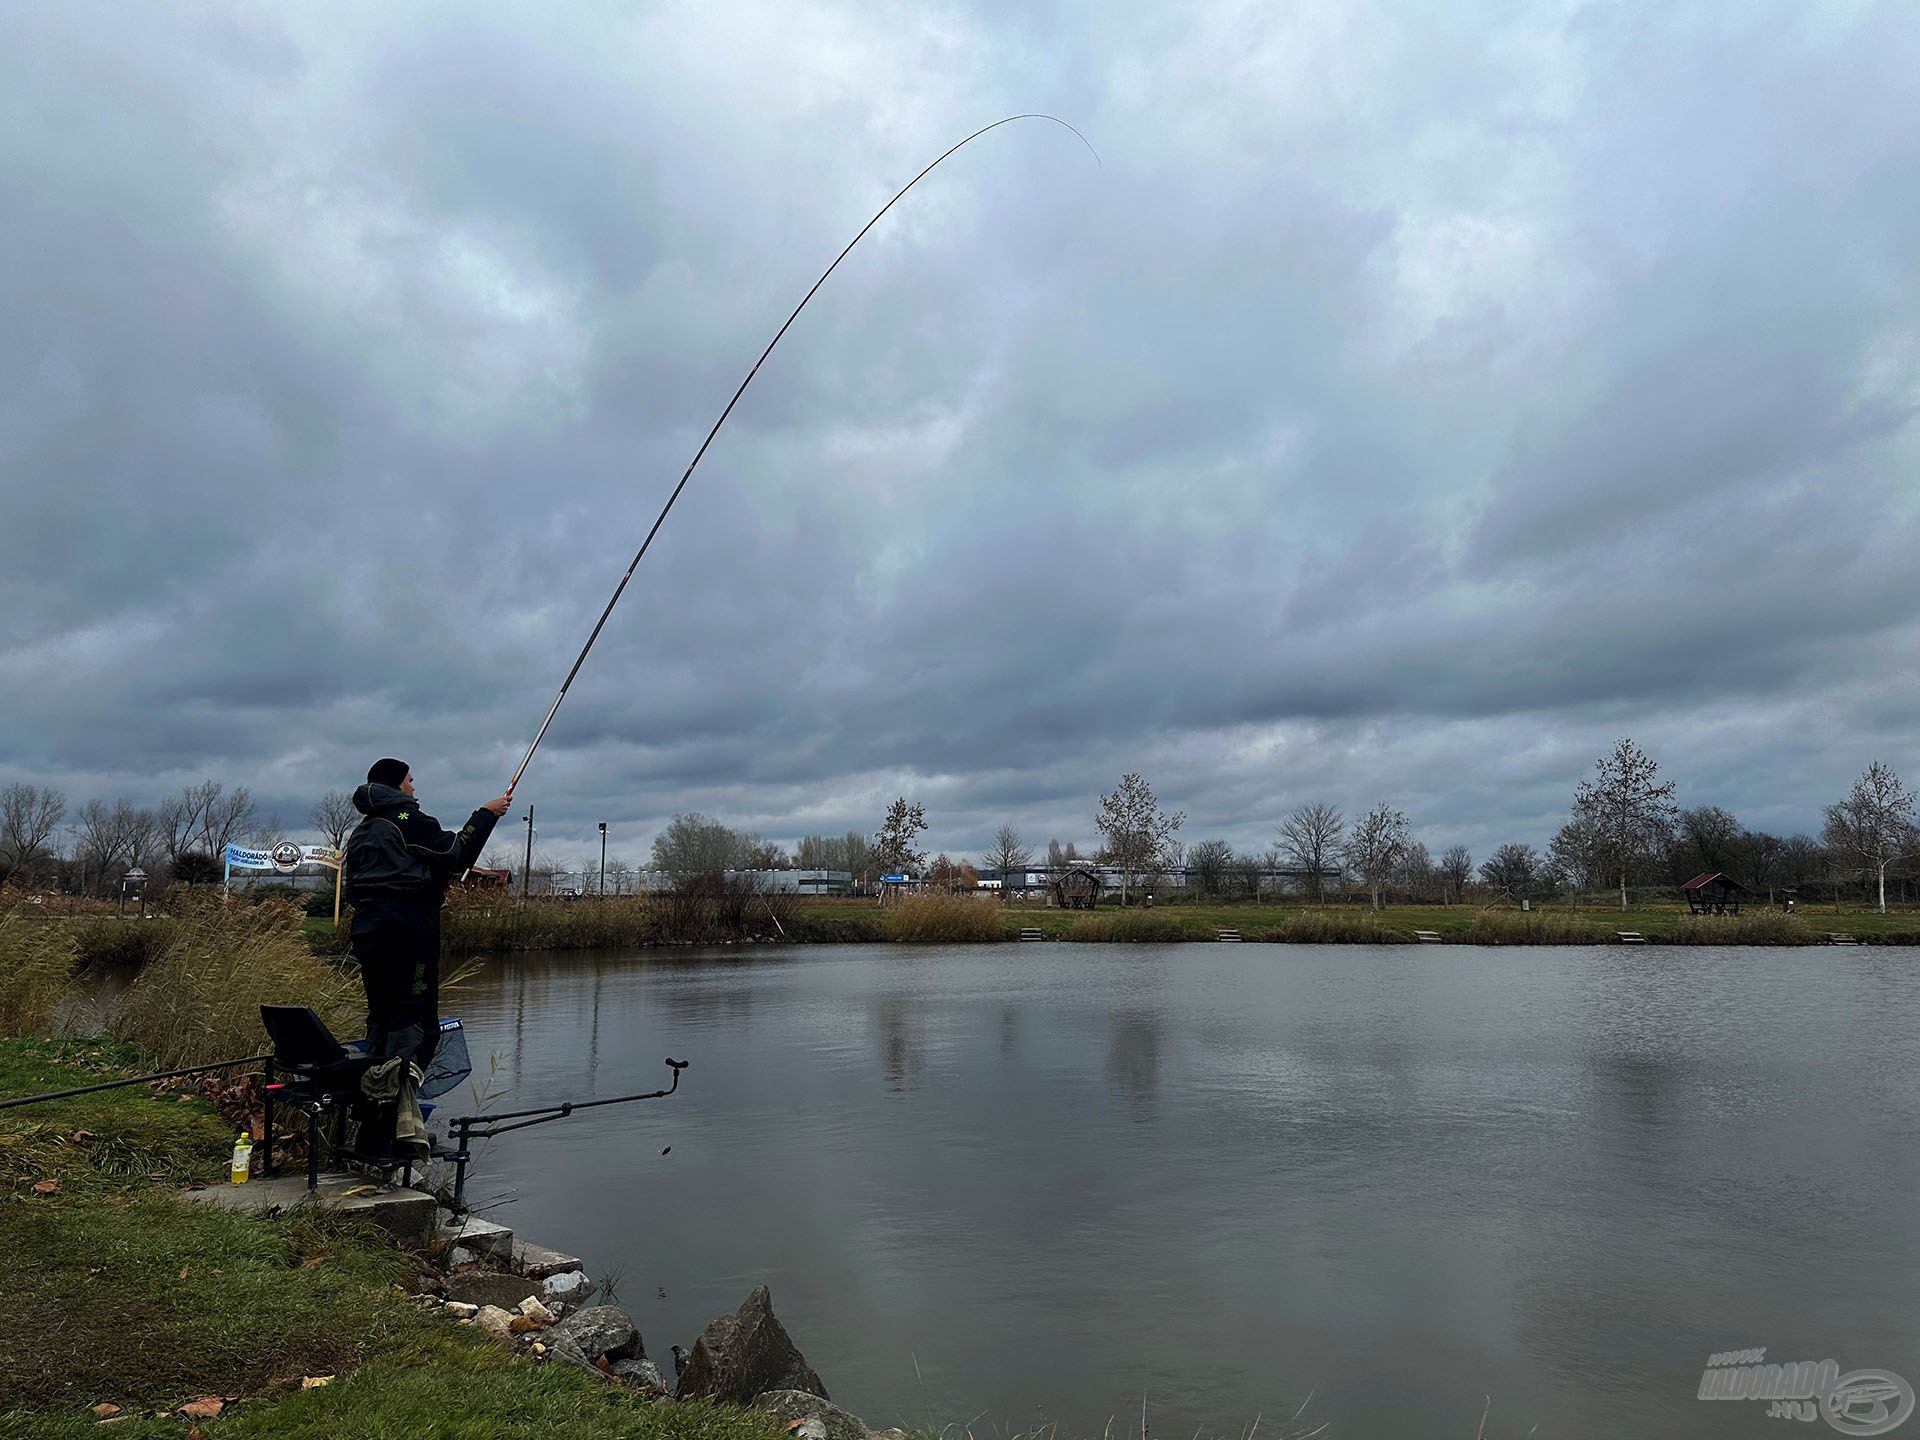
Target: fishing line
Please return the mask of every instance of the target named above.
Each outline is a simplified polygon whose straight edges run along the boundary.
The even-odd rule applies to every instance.
[[[1003,125],[1026,119],[1046,120],[1070,130],[1099,162],[1098,154],[1078,129],[1060,118],[1036,111],[1005,117],[979,129],[948,149],[900,189],[859,231],[810,288],[758,357],[709,431],[647,533],[571,667],[526,754],[509,783],[506,793],[512,795],[599,635],[652,542],[712,442],[770,354],[819,289],[862,238],[925,176],[968,143]]]

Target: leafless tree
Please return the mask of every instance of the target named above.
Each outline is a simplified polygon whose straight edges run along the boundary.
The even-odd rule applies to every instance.
[[[1915,843],[1915,796],[1905,788],[1895,771],[1875,760],[1856,781],[1846,799],[1827,807],[1823,837],[1831,850],[1857,860],[1876,880],[1879,912],[1886,912],[1885,877],[1888,866]]]
[[[1001,897],[1003,901],[1009,898],[1020,881],[1015,879],[1017,872],[1023,872],[1030,862],[1032,853],[1030,847],[1023,844],[1015,826],[1010,821],[1001,824],[981,858],[981,869],[999,872],[1002,882]]]
[[[176,861],[183,852],[196,851],[218,859],[229,843],[255,834],[262,828],[262,819],[247,787],[236,787],[230,792],[219,781],[208,780],[187,787],[161,805],[159,815],[160,832],[169,861]]]
[[[324,837],[327,844],[336,849],[341,848],[348,833],[358,825],[359,816],[353,805],[351,795],[344,791],[330,788],[315,804],[309,813],[309,823]]]
[[[75,827],[75,857],[82,867],[88,889],[96,893],[105,892],[117,875],[150,858],[158,825],[153,815],[120,798],[110,805],[99,799],[87,801],[78,814]]]
[[[1299,807],[1283,821],[1276,836],[1276,846],[1308,879],[1309,893],[1317,904],[1324,899],[1323,872],[1328,869],[1339,848],[1345,825],[1341,811],[1330,805],[1317,802]]]
[[[1480,868],[1480,875],[1485,884],[1519,902],[1530,894],[1539,876],[1541,865],[1540,856],[1529,845],[1510,843],[1499,846]]]
[[[1380,910],[1382,889],[1399,864],[1411,842],[1411,830],[1407,815],[1382,802],[1367,812],[1356,824],[1344,850],[1345,860],[1369,891],[1372,909]]]
[[[1628,875],[1638,858],[1657,853],[1679,814],[1671,799],[1675,784],[1658,780],[1658,765],[1628,737],[1620,739],[1612,752],[1596,761],[1597,778],[1579,784],[1574,803],[1574,814],[1589,821],[1610,869],[1619,879],[1620,909],[1626,910]]]
[[[65,814],[65,796],[57,789],[18,782],[0,789],[0,861],[4,861],[7,870],[24,884],[33,882],[51,855],[50,841]]]
[[[1460,903],[1464,898],[1465,887],[1473,876],[1474,868],[1471,853],[1465,845],[1456,844],[1443,852],[1438,867],[1444,888],[1447,903]]]
[[[1129,903],[1131,891],[1143,876],[1154,874],[1164,867],[1176,833],[1184,822],[1184,812],[1164,815],[1150,786],[1139,774],[1130,772],[1123,775],[1115,792],[1102,795],[1094,823],[1106,838],[1102,859],[1121,870],[1123,906]]]
[[[1223,894],[1227,889],[1234,860],[1234,853],[1230,844],[1221,838],[1196,842],[1188,852],[1187,862],[1194,875],[1196,887],[1201,894],[1210,898]]]

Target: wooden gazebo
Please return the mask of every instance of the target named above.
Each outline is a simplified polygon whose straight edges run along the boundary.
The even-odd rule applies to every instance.
[[[1057,907],[1065,909],[1094,910],[1101,887],[1100,875],[1092,869],[1074,867],[1055,873],[1050,881]]]
[[[1691,914],[1738,915],[1742,896],[1748,892],[1746,887],[1722,872],[1701,873],[1682,887]]]

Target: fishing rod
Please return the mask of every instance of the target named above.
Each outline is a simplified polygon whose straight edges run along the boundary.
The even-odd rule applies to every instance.
[[[1099,162],[1098,154],[1080,131],[1059,117],[1038,112],[1027,112],[1003,118],[985,126],[953,145],[909,181],[867,222],[814,283],[753,364],[707,434],[646,535],[572,665],[529,748],[505,790],[508,797],[512,795],[603,628],[662,525],[705,453],[763,364],[816,293],[861,239],[924,177],[961,148],[990,131],[1019,120],[1033,119],[1049,121],[1070,130]]]

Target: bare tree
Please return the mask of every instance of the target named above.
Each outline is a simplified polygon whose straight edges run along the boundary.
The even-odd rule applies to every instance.
[[[1876,879],[1879,912],[1886,913],[1885,877],[1888,866],[1915,843],[1914,798],[1891,768],[1874,760],[1854,784],[1846,800],[1827,807],[1823,837],[1831,850],[1858,860]]]
[[[1438,866],[1448,903],[1460,903],[1464,898],[1465,887],[1473,876],[1474,868],[1471,854],[1466,846],[1456,844],[1443,853]]]
[[[323,836],[330,847],[337,849],[342,847],[348,833],[357,825],[359,817],[349,793],[331,788],[315,804],[309,813],[309,823]]]
[[[1132,889],[1142,876],[1157,873],[1167,862],[1166,857],[1184,820],[1183,812],[1164,815],[1150,786],[1138,773],[1124,773],[1115,792],[1101,796],[1100,808],[1095,817],[1096,827],[1107,837],[1102,859],[1121,870],[1123,907],[1129,902]]]
[[[674,817],[652,844],[652,868],[679,876],[720,874],[731,868],[740,868],[747,847],[740,835],[729,827],[698,812],[688,812]]]
[[[51,854],[49,843],[66,812],[65,796],[56,789],[17,782],[0,790],[0,860],[4,861],[8,871],[19,877],[22,883],[31,883]]]
[[[1686,879],[1703,872],[1731,872],[1742,857],[1744,831],[1735,816],[1723,807],[1708,805],[1681,810],[1678,817],[1677,836],[1685,850],[1682,867],[1690,873],[1676,879]]]
[[[1480,876],[1485,883],[1518,902],[1527,898],[1541,874],[1541,857],[1527,844],[1508,843],[1499,847],[1480,867]]]
[[[88,889],[103,893],[118,875],[150,856],[157,828],[155,817],[121,798],[110,805],[96,798],[82,806],[75,825],[75,858],[82,863]]]
[[[1212,897],[1223,894],[1227,888],[1235,855],[1230,844],[1221,838],[1196,842],[1188,852],[1187,862],[1194,875],[1196,887],[1203,896]]]
[[[169,862],[177,861],[182,852],[196,851],[218,859],[228,844],[239,838],[250,836],[260,829],[263,821],[246,786],[229,791],[218,781],[208,780],[184,787],[180,793],[163,803],[158,813],[159,831]]]
[[[873,864],[887,870],[905,872],[916,871],[925,864],[925,853],[915,847],[917,836],[927,828],[923,806],[902,796],[893,803],[872,841]]]
[[[1417,901],[1425,902],[1432,898],[1438,873],[1424,842],[1414,840],[1409,843],[1396,868],[1391,882],[1404,895]]]
[[[1627,737],[1621,739],[1610,754],[1596,761],[1597,779],[1580,783],[1574,802],[1574,814],[1589,821],[1610,869],[1619,879],[1620,909],[1628,908],[1627,877],[1636,860],[1656,851],[1674,825],[1678,812],[1671,800],[1675,784],[1658,780],[1658,765]]]
[[[1366,813],[1356,824],[1344,850],[1346,861],[1369,891],[1372,910],[1380,910],[1382,889],[1401,861],[1411,841],[1411,828],[1407,815],[1382,802]]]
[[[1009,821],[999,826],[981,858],[981,868],[998,872],[1001,876],[1001,899],[1008,899],[1016,887],[1012,877],[1018,872],[1023,872],[1030,862],[1032,853],[1030,847],[1023,844],[1015,826]]]
[[[1299,807],[1283,821],[1276,836],[1276,845],[1295,867],[1307,875],[1310,896],[1318,903],[1324,899],[1323,875],[1339,848],[1345,825],[1341,811],[1330,805],[1317,802]]]

